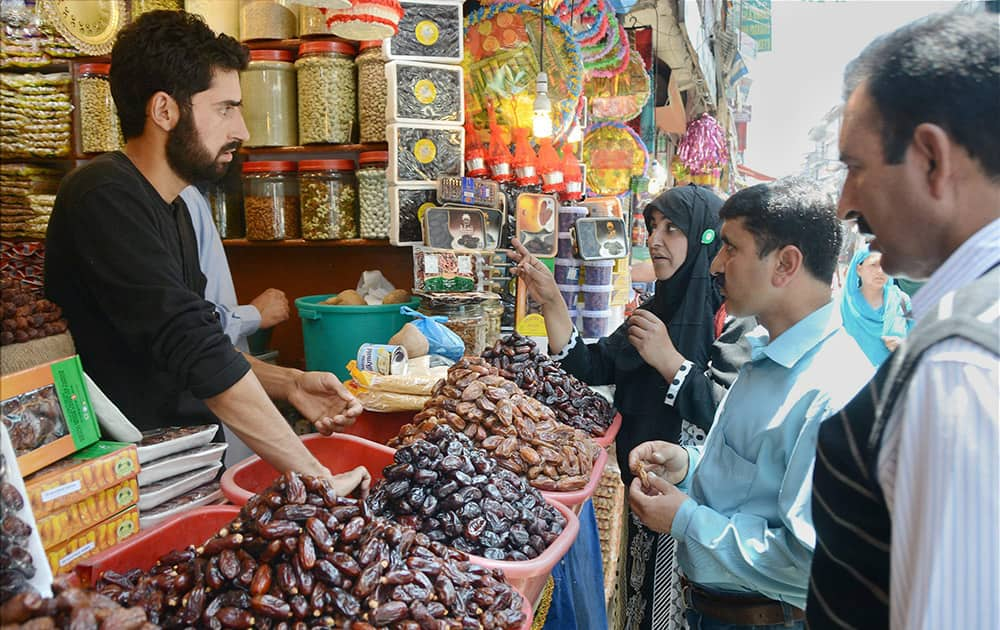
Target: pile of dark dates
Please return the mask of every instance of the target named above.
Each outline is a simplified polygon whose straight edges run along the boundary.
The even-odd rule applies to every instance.
[[[557,538],[565,526],[565,518],[522,478],[502,468],[482,450],[476,449],[468,438],[441,424],[428,433],[426,437],[396,451],[394,464],[383,469],[383,480],[378,483],[368,499],[373,512],[422,531],[431,539],[468,553],[496,560],[522,561],[537,557]]]
[[[461,630],[465,628],[514,629],[524,622],[520,596],[504,580],[501,572],[470,564],[467,555],[435,541],[409,527],[373,517],[366,503],[336,495],[330,485],[320,478],[285,473],[273,486],[250,499],[237,518],[202,546],[172,551],[145,574],[136,570],[123,575],[107,571],[98,583],[98,591],[124,605],[143,605],[150,619],[166,628],[242,628],[271,629],[340,628],[362,630],[385,627],[402,630]]]
[[[28,549],[29,538],[32,532],[31,526],[17,515],[25,506],[24,498],[15,486],[8,481],[6,458],[0,453],[0,537],[3,541],[0,547],[0,603],[6,602],[10,598],[25,591],[34,592],[33,587],[28,583],[35,575],[36,569]]]
[[[557,421],[551,409],[521,391],[517,385],[498,374],[498,370],[481,358],[466,356],[449,368],[447,377],[436,385],[431,397],[411,423],[404,426],[388,446],[396,448],[426,437],[437,425],[446,425],[468,436],[477,447],[484,449],[502,467],[526,478],[531,486],[539,490],[562,492],[582,489],[589,482],[600,447],[585,433]]]
[[[560,422],[586,432],[595,437],[603,436],[612,423],[614,415],[613,408],[604,397],[590,389],[586,384],[568,373],[549,357],[538,352],[534,341],[517,333],[513,333],[482,352],[482,357],[499,370],[499,375],[514,382],[527,394],[551,408]]]
[[[160,627],[149,622],[142,607],[124,608],[110,598],[90,590],[69,587],[66,579],[57,579],[53,585],[54,598],[44,598],[36,592],[23,592],[9,599],[0,606],[0,616],[4,630],[54,630],[58,628],[105,630],[155,630]]]

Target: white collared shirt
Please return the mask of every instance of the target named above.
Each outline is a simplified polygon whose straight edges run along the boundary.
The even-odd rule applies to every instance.
[[[891,630],[936,630],[946,628],[1000,628],[1000,606],[996,597],[1000,590],[1000,458],[1000,372],[996,355],[969,341],[955,338],[938,343],[924,353],[886,428],[878,463],[878,476],[892,519],[890,603]],[[947,294],[971,283],[1000,262],[1000,218],[978,231],[949,257],[912,299],[913,313],[918,321],[936,307]]]

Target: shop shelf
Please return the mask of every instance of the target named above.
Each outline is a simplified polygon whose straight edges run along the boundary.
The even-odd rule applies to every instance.
[[[334,474],[346,472],[358,466],[365,466],[371,474],[373,483],[381,478],[383,468],[393,463],[394,449],[351,435],[336,434],[329,436],[315,434],[302,437],[302,441],[308,450],[325,466]],[[251,456],[227,470],[222,476],[221,487],[228,500],[237,505],[243,506],[252,495],[263,490],[273,483],[280,474],[273,467],[258,456]]]
[[[386,151],[388,145],[384,142],[379,143],[347,144],[317,144],[286,146],[264,147],[243,147],[239,151],[246,155],[275,154],[304,154],[327,153],[355,153],[367,151]]]
[[[357,239],[323,240],[290,239],[270,241],[261,241],[242,239],[226,239],[222,241],[225,247],[235,247],[271,248],[284,247],[313,247],[328,248],[351,247],[386,247],[390,245],[388,239]]]

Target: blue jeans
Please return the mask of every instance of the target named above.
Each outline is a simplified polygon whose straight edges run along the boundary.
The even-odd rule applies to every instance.
[[[733,624],[721,622],[705,616],[699,612],[689,608],[686,612],[686,619],[690,630],[800,630],[804,630],[805,626],[805,620],[793,621],[788,625],[783,623],[779,624],[763,625],[747,625]]]

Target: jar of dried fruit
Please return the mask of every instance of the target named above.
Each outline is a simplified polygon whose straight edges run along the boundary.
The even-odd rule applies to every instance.
[[[465,355],[480,355],[486,346],[486,333],[487,323],[484,317],[483,304],[483,298],[481,294],[437,294],[422,296],[418,311],[429,316],[439,315],[449,317],[442,324],[454,332],[462,339],[465,345]]]
[[[117,150],[123,144],[115,106],[111,92],[109,80],[110,64],[104,63],[85,63],[77,66],[76,86],[79,109],[79,149],[81,153],[97,153]]]
[[[338,159],[329,160],[304,160],[299,163],[302,237],[309,240],[331,240],[358,238],[357,203],[357,185],[354,162],[350,160]]]
[[[296,163],[292,161],[257,161],[243,163],[244,209],[247,240],[279,240],[300,238],[300,233],[298,182],[296,174]]]

